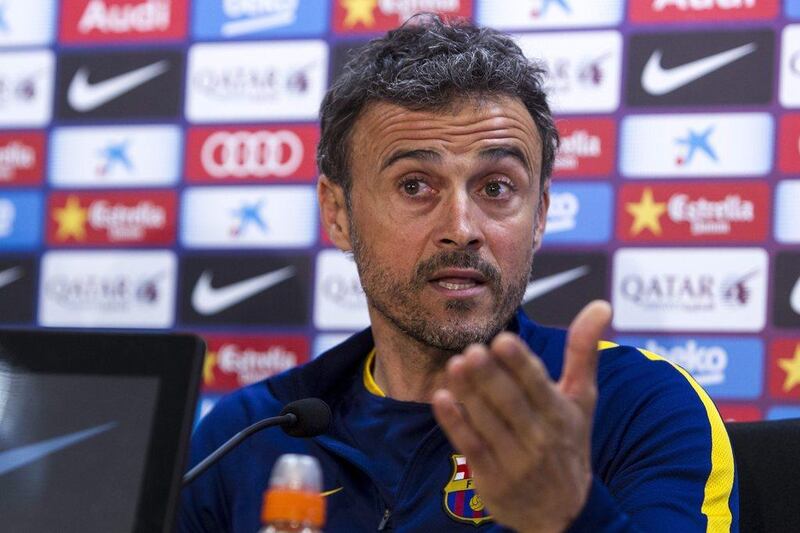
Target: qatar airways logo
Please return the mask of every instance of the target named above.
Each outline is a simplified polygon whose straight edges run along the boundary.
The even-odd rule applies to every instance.
[[[695,379],[701,385],[705,386],[722,384],[725,380],[729,359],[728,352],[720,345],[700,345],[693,339],[689,339],[683,344],[677,344],[670,348],[659,343],[654,339],[649,339],[644,349],[663,356],[672,362],[686,369]]]
[[[692,235],[704,235],[729,234],[731,230],[731,223],[742,223],[753,222],[755,218],[755,207],[752,201],[742,199],[738,194],[727,195],[723,200],[717,201],[708,200],[702,197],[693,201],[688,194],[677,194],[672,196],[668,202],[667,211],[672,221],[678,223],[689,223]]]
[[[0,182],[7,182],[13,180],[19,171],[30,171],[34,169],[37,162],[37,157],[36,150],[32,147],[19,141],[13,141],[0,147]]]
[[[223,344],[216,352],[218,369],[227,374],[236,374],[239,384],[244,385],[256,382],[294,367],[298,364],[298,354],[281,346],[271,346],[262,350],[239,346],[238,344]]]
[[[632,248],[619,250],[615,255],[613,273],[613,301],[615,305],[614,327],[619,330],[641,330],[664,331],[676,329],[690,331],[718,330],[723,331],[759,331],[766,322],[767,254],[762,248]]]
[[[120,4],[109,3],[104,0],[90,0],[82,14],[77,26],[79,32],[85,35],[94,31],[113,34],[136,32],[140,33],[161,32],[167,31],[170,27],[171,21],[171,0],[150,0]]]

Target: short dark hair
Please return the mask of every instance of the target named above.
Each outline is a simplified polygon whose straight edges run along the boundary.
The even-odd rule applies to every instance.
[[[541,186],[551,174],[559,139],[542,85],[545,72],[540,66],[526,58],[517,44],[508,36],[490,28],[479,28],[465,21],[447,22],[434,15],[415,16],[400,27],[358,49],[325,95],[320,108],[321,136],[317,151],[317,163],[321,172],[344,189],[348,201],[351,184],[349,161],[353,126],[367,104],[382,101],[415,110],[443,110],[463,96],[488,97],[504,95],[519,98],[529,112],[539,132],[542,143]]]

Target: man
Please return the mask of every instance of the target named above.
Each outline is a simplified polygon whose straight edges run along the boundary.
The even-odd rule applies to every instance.
[[[270,468],[281,452],[311,453],[321,461],[328,498],[327,531],[471,531],[475,525],[489,531],[736,531],[737,493],[730,443],[713,404],[686,372],[651,354],[599,340],[611,317],[606,302],[589,303],[566,332],[535,325],[518,310],[544,230],[557,135],[541,86],[542,71],[527,61],[511,39],[493,31],[431,19],[417,19],[361,50],[329,91],[322,105],[318,193],[323,224],[337,247],[353,255],[368,302],[371,326],[307,365],[228,395],[202,422],[193,440],[193,464],[247,425],[278,412],[288,401],[311,396],[323,398],[334,412],[329,432],[308,441],[286,437],[278,429],[261,432],[222,460],[185,492],[181,522],[183,531],[255,531]]]

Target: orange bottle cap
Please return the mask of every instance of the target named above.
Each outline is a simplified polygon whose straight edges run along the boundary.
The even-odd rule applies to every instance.
[[[280,521],[286,521],[320,528],[324,525],[325,515],[325,500],[319,492],[300,491],[282,488],[270,488],[264,494],[261,518],[263,524]]]

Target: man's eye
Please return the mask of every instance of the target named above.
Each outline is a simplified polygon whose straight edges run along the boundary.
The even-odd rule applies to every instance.
[[[496,181],[487,183],[484,188],[485,194],[490,197],[498,197],[502,195],[506,190],[510,188],[508,184]]]
[[[404,191],[407,195],[412,196],[417,195],[422,189],[422,184],[420,180],[412,179],[404,182],[402,186]]]

